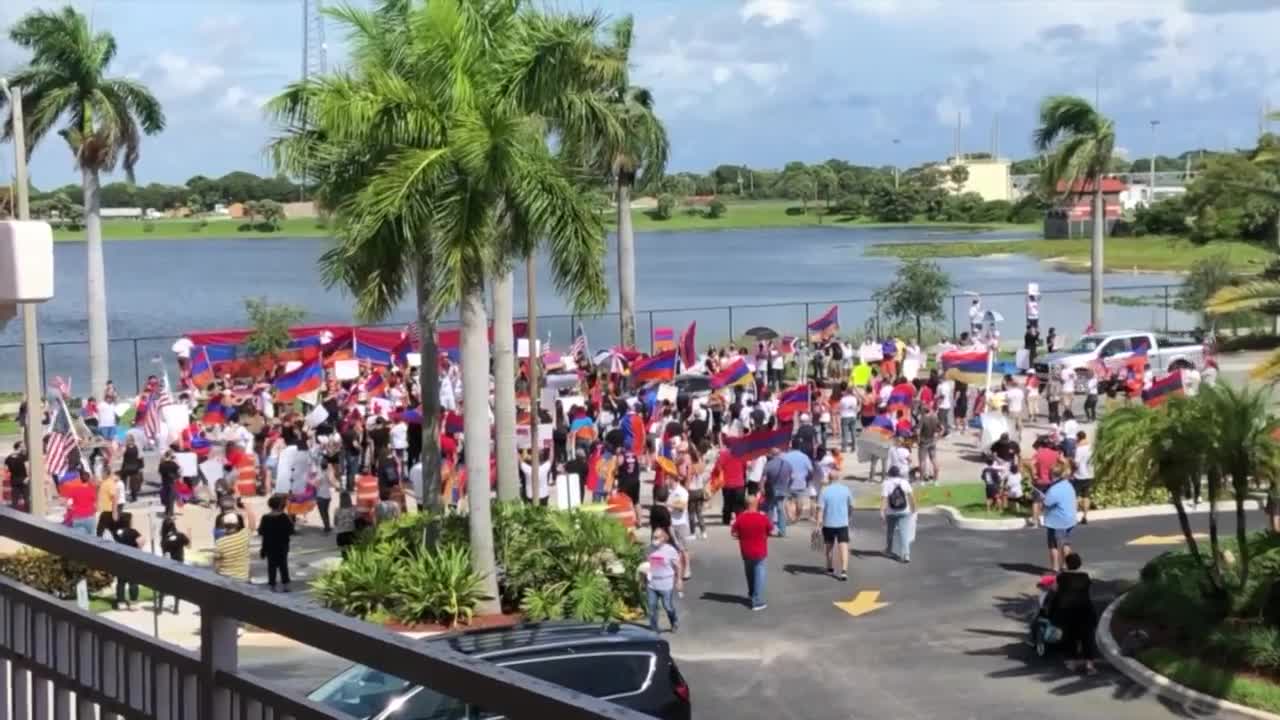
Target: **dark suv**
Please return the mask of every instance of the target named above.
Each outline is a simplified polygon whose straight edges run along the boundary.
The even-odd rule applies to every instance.
[[[666,720],[691,720],[690,690],[670,654],[668,643],[646,628],[629,624],[587,624],[557,622],[435,636],[423,641],[429,644],[443,644],[453,650]],[[356,717],[377,720],[492,720],[501,716],[364,666],[353,666],[311,693],[310,699]]]

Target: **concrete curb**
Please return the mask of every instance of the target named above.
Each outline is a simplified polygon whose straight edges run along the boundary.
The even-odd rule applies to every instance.
[[[944,505],[939,505],[929,508],[922,508],[918,511],[922,514],[939,514],[946,517],[951,525],[960,529],[976,531],[1007,531],[1018,530],[1030,527],[1023,518],[993,519],[967,518],[956,508]],[[1169,505],[1148,505],[1138,507],[1092,510],[1088,513],[1091,521],[1099,521],[1176,515],[1176,509]],[[1219,501],[1216,506],[1217,511],[1235,512],[1235,503],[1231,501]],[[1263,505],[1256,500],[1250,499],[1244,502],[1245,511],[1259,511]],[[1207,503],[1198,508],[1186,510],[1190,514],[1204,513],[1210,510]]]
[[[1110,603],[1103,613],[1097,628],[1095,638],[1103,659],[1133,682],[1158,696],[1174,702],[1186,711],[1199,715],[1222,711],[1226,711],[1258,720],[1280,720],[1280,715],[1238,704],[1188,688],[1152,670],[1137,660],[1124,656],[1110,629],[1115,610],[1126,595],[1122,594]]]

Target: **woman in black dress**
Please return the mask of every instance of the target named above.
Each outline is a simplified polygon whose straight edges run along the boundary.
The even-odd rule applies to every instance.
[[[636,456],[630,452],[626,452],[623,457],[623,461],[617,469],[616,488],[629,497],[635,507],[639,508],[640,490],[640,468]]]

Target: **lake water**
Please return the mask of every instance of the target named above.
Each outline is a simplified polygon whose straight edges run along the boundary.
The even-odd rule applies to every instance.
[[[768,325],[782,332],[801,332],[805,322],[839,300],[841,325],[847,333],[861,330],[876,313],[871,294],[891,280],[897,259],[864,255],[867,246],[887,242],[1012,239],[1024,235],[1018,232],[975,233],[914,228],[813,228],[639,233],[637,238],[638,334],[647,339],[652,325],[674,327],[677,332],[696,319],[700,346],[721,340],[755,325]],[[138,341],[136,363],[133,340],[112,341],[112,373],[126,391],[149,372],[151,355],[166,352],[173,339],[188,331],[244,326],[243,297],[258,296],[306,308],[308,322],[351,322],[351,298],[342,290],[323,287],[315,265],[330,240],[281,238],[277,239],[186,239],[107,242],[105,248],[111,338],[150,338]],[[957,291],[984,292],[985,303],[1007,317],[1006,334],[1021,334],[1025,283],[1039,282],[1042,292],[1042,326],[1077,335],[1087,322],[1087,276],[1062,272],[1029,257],[943,258],[938,263],[951,275]],[[41,341],[65,343],[46,347],[46,375],[62,374],[87,383],[84,244],[60,243],[55,246],[56,296],[39,310]],[[562,346],[568,343],[573,324],[568,308],[556,295],[544,266],[538,291],[540,330]],[[1165,327],[1164,307],[1107,305],[1108,326]],[[615,343],[618,337],[615,294],[609,308],[616,314],[583,320],[593,348]],[[20,385],[21,350],[0,347],[0,390]],[[1175,285],[1181,281],[1176,275],[1107,275],[1107,287]],[[0,344],[15,344],[21,341],[21,322],[15,319],[0,336]],[[1107,292],[1108,296],[1164,297],[1161,289]],[[403,324],[413,317],[413,308],[406,302],[385,322]],[[517,272],[516,314],[524,314],[523,270]],[[1170,310],[1168,324],[1189,329],[1194,319]],[[612,243],[606,265],[611,281],[617,272]],[[961,297],[955,303],[963,325],[968,302]],[[951,317],[938,325],[950,331]]]

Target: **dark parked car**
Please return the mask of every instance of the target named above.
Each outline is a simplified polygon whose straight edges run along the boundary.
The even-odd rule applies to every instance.
[[[664,720],[691,720],[690,690],[670,654],[668,643],[644,627],[630,624],[588,624],[557,622],[434,636],[423,641],[429,645],[439,645],[603,699]],[[501,716],[364,666],[353,666],[311,693],[310,699],[356,717],[377,720],[487,720]]]

